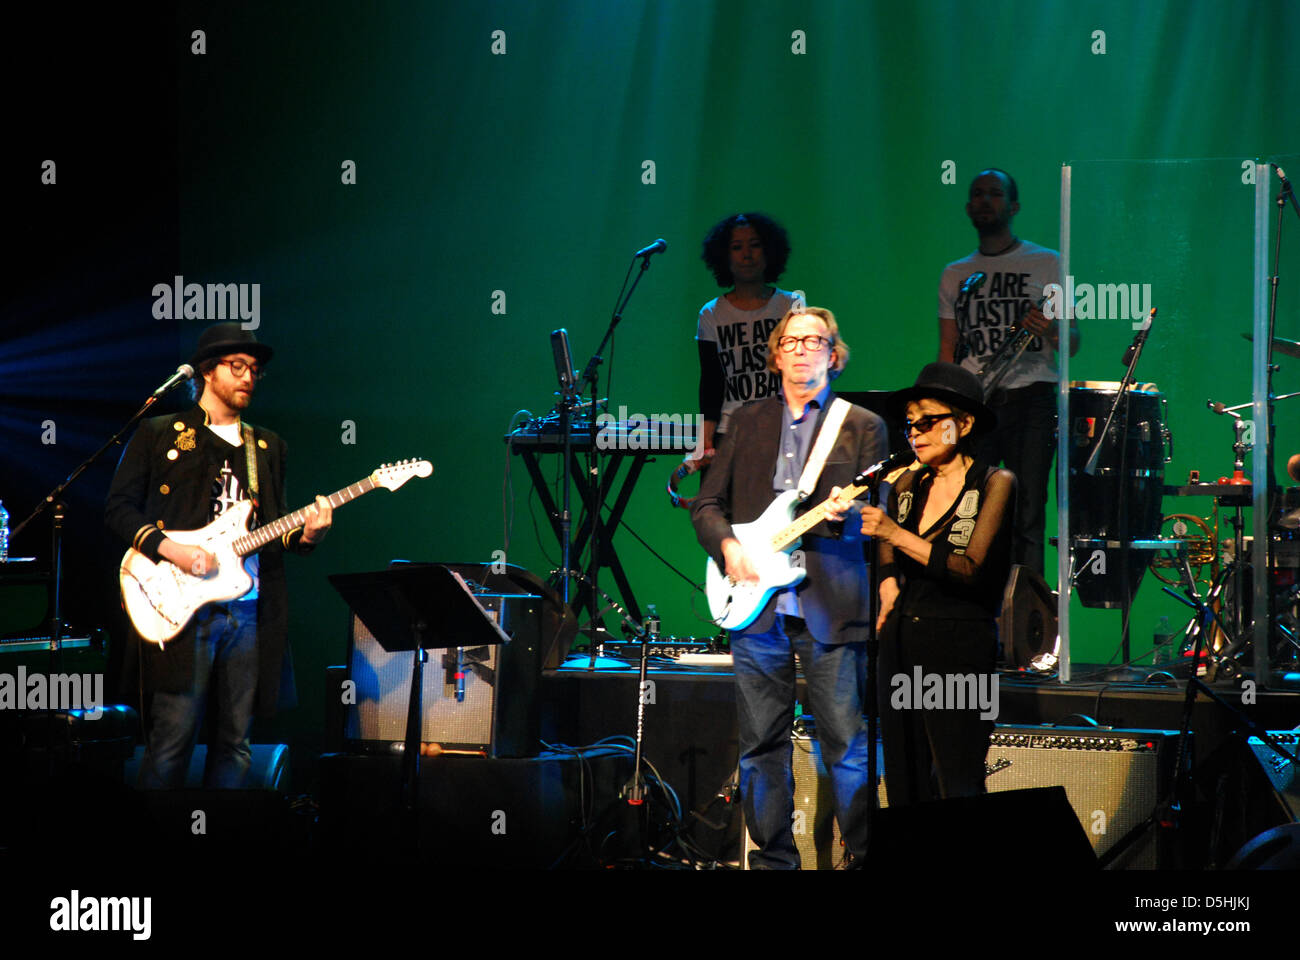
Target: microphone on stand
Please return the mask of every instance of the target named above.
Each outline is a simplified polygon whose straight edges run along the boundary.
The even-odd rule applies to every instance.
[[[1134,354],[1141,345],[1145,343],[1158,308],[1152,307],[1145,323],[1139,331],[1125,353],[1122,360],[1122,364],[1127,367],[1132,361]]]
[[[639,250],[634,254],[634,258],[646,257],[647,258],[657,253],[662,253],[666,251],[667,247],[666,241],[661,238],[656,240],[651,244]]]
[[[961,285],[960,292],[962,295],[969,296],[978,290],[983,284],[987,278],[987,274],[982,271],[976,271],[966,278]]]
[[[859,475],[858,480],[869,479],[883,473],[890,473],[897,469],[909,466],[916,459],[914,451],[909,447],[875,464]]]
[[[195,372],[193,367],[188,364],[181,364],[172,376],[153,392],[152,397],[158,399],[182,383],[192,378]]]
[[[1295,193],[1290,182],[1286,176],[1283,170],[1278,164],[1270,162],[1270,166],[1272,167],[1283,187],[1283,195],[1287,196],[1299,216],[1300,214],[1300,203],[1298,203]]]

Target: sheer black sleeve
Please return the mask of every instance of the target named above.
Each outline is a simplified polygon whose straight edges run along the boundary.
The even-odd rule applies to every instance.
[[[967,586],[978,584],[986,563],[1005,552],[1009,548],[1016,498],[1016,478],[1009,470],[1001,469],[993,473],[985,483],[977,516],[971,520],[955,519],[950,529],[955,529],[957,524],[972,523],[974,528],[964,554],[955,554],[947,536],[941,536],[932,541],[930,558],[926,570],[928,576],[938,581]]]
[[[699,395],[700,412],[706,421],[719,422],[724,395],[724,380],[717,345],[714,341],[699,340],[697,344],[700,364]]]

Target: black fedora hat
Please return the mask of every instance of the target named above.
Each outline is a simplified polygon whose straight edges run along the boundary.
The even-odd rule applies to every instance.
[[[993,411],[984,403],[982,386],[978,377],[972,372],[956,364],[933,361],[922,369],[913,386],[894,392],[889,399],[889,408],[899,423],[903,423],[907,402],[928,398],[943,401],[976,417],[972,435],[986,434],[996,426],[997,418]]]
[[[270,346],[260,343],[253,332],[244,328],[240,322],[229,321],[211,325],[201,333],[196,350],[189,363],[197,370],[204,361],[225,356],[234,353],[245,353],[254,357],[259,364],[266,365],[271,359],[274,351]]]

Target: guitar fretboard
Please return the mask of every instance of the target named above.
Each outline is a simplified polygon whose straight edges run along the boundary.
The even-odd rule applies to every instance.
[[[773,536],[771,543],[774,550],[781,551],[818,523],[827,518],[827,501],[821,503],[810,509]],[[868,489],[868,485],[852,485],[842,489],[842,495],[852,500]]]
[[[312,505],[309,505],[246,534],[233,541],[235,554],[242,557],[254,552],[273,540],[277,539],[296,528],[304,525]],[[327,498],[333,508],[337,508],[375,489],[377,485],[369,475],[364,479],[332,493]]]

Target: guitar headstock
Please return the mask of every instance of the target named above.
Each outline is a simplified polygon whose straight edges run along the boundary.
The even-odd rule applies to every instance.
[[[392,491],[396,490],[413,477],[429,477],[433,471],[433,466],[429,461],[412,459],[397,462],[392,464],[384,464],[371,473],[371,479],[378,486],[382,486]]]

